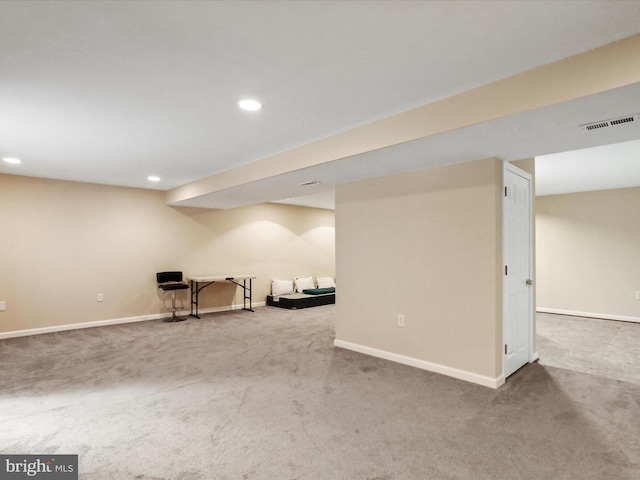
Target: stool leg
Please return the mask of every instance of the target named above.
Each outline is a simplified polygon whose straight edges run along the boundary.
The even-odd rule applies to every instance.
[[[165,321],[174,322],[178,322],[186,320],[186,318],[181,318],[176,315],[176,311],[180,309],[182,309],[182,307],[176,307],[176,290],[172,290],[172,307],[168,309],[168,310],[172,312],[172,316],[168,319]]]

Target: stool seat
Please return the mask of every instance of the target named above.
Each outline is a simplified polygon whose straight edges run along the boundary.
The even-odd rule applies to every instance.
[[[190,288],[188,287],[190,286],[184,283],[176,283],[170,282],[172,283],[164,283],[159,285],[160,288],[164,291],[181,290],[186,289]]]

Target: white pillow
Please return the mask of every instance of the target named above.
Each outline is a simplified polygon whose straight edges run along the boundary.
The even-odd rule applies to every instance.
[[[310,277],[295,277],[294,280],[297,293],[303,293],[303,290],[311,289],[315,289],[316,287],[314,282],[313,277],[309,276]]]
[[[335,281],[333,277],[316,277],[316,281],[318,288],[331,288],[335,287]]]
[[[272,283],[271,287],[272,295],[276,296],[290,294],[294,293],[294,288],[292,280],[281,280],[272,278]]]

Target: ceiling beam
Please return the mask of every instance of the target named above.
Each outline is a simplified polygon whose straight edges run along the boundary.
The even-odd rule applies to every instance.
[[[295,171],[451,131],[568,101],[640,82],[640,34],[620,41],[592,50],[477,88],[310,143],[170,190],[166,194],[167,204],[177,204],[218,191],[232,188]]]

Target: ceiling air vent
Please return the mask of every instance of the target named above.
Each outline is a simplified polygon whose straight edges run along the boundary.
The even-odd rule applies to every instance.
[[[640,121],[640,114],[633,114],[635,115],[630,115],[613,119],[600,121],[587,124],[580,125],[581,130],[594,130],[628,123]]]
[[[306,187],[311,186],[317,185],[321,184],[321,182],[316,180],[311,180],[313,181],[308,181],[301,183],[298,184],[298,186]]]

